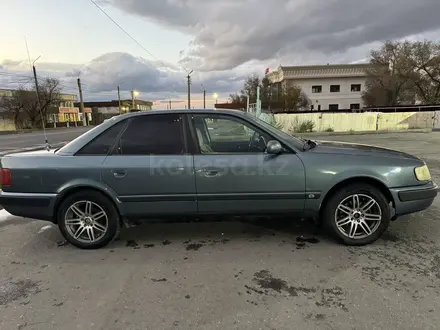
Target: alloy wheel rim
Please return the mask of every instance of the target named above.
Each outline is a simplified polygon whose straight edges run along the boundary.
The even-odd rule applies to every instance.
[[[382,211],[380,206],[373,197],[363,194],[354,194],[347,197],[341,201],[336,209],[334,217],[337,228],[343,235],[351,239],[359,240],[371,236],[380,226],[382,219]]]
[[[106,233],[108,229],[108,218],[107,214],[101,206],[91,201],[84,200],[76,202],[70,206],[65,214],[64,223],[69,234],[76,240],[83,243],[93,243],[99,241]]]

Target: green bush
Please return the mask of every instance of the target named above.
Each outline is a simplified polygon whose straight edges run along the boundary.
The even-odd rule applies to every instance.
[[[294,123],[293,128],[293,132],[298,133],[313,132],[315,125],[313,121],[309,120],[302,122],[301,123],[297,122]]]
[[[273,114],[270,118],[270,120],[269,124],[278,129],[281,130],[283,129],[283,124],[282,124],[276,120],[275,116]]]
[[[331,127],[327,127],[329,128],[325,129],[325,132],[334,132],[334,129]]]

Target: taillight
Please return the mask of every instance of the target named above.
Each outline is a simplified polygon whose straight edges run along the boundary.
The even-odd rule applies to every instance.
[[[10,169],[0,168],[0,185],[3,186],[11,186],[12,184],[12,177]]]

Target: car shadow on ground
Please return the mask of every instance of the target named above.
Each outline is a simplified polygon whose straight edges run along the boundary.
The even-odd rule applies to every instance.
[[[160,221],[158,222],[142,224],[135,227],[122,229],[119,239],[107,247],[110,248],[119,248],[123,246],[137,248],[145,247],[147,248],[156,245],[168,245],[174,242],[179,242],[187,245],[187,249],[197,249],[204,245],[213,245],[216,243],[225,243],[233,241],[240,242],[255,242],[269,240],[278,240],[283,243],[288,242],[295,243],[298,248],[302,248],[307,242],[313,244],[328,239],[316,226],[311,220],[301,220],[277,217],[270,218],[247,219],[235,220],[212,221],[170,222]]]

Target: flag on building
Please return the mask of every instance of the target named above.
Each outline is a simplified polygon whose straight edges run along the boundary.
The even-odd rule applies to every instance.
[[[266,68],[265,73],[266,74],[270,73],[269,72],[269,68]]]

